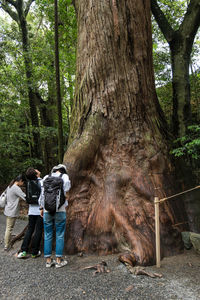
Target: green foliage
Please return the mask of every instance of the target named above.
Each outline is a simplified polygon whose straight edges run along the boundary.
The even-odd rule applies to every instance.
[[[164,85],[157,88],[157,95],[161,106],[165,114],[166,119],[169,125],[170,125],[172,113],[172,86],[171,82],[169,82]]]
[[[59,6],[58,8],[59,20],[59,45],[60,67],[61,86],[61,90],[63,106],[63,128],[65,138],[69,132],[69,121],[71,113],[71,108],[73,100],[74,89],[75,83],[76,61],[76,47],[77,31],[76,18],[74,8],[71,0],[63,0],[58,2]],[[35,48],[40,50],[41,54],[34,51],[35,55],[36,56],[34,60],[38,58],[38,65],[40,64],[41,69],[41,58],[43,55],[46,60],[40,73],[38,73],[38,77],[41,78],[41,75],[47,79],[47,73],[45,76],[45,69],[50,77],[55,76],[54,71],[54,0],[43,0],[41,1],[36,1],[37,5],[37,9],[34,12],[35,20],[41,18],[40,30],[44,31],[41,38],[41,41],[39,41]],[[46,90],[45,85],[48,83],[41,83],[41,86],[44,86],[44,93]],[[43,52],[47,44],[49,49],[47,52]],[[47,24],[50,29],[51,30],[47,30]],[[40,46],[44,44],[44,46]]]
[[[155,80],[157,89],[157,93],[159,101],[164,112],[167,120],[170,126],[172,118],[172,113],[173,107],[172,100],[173,96],[172,85],[172,73],[170,52],[169,45],[166,41],[156,22],[152,15],[153,35],[153,57],[155,76]],[[199,111],[200,111],[199,107],[200,91],[199,87],[200,83],[198,77],[199,71],[199,56],[200,31],[196,36],[194,44],[191,58],[190,69],[191,101],[191,105],[193,120],[194,123],[198,123],[200,119]],[[174,30],[178,30],[181,23],[186,12],[187,8],[189,2],[182,0],[177,1],[165,0],[157,0],[158,3],[164,14],[171,26]]]
[[[53,1],[39,1],[32,5],[31,9],[27,17],[28,31],[30,43],[30,49],[29,54],[33,62],[32,67],[33,76],[31,85],[36,88],[42,99],[41,103],[38,103],[37,109],[39,120],[39,128],[32,128],[30,120],[30,111],[25,72],[22,47],[21,36],[17,23],[12,21],[5,12],[0,18],[0,126],[0,183],[6,183],[21,172],[31,165],[39,168],[45,170],[45,161],[33,156],[33,133],[39,131],[43,152],[45,143],[51,143],[51,158],[56,160],[57,150],[57,118],[55,106],[55,85],[54,62],[54,10]],[[59,1],[60,24],[59,28],[60,50],[60,74],[62,85],[64,136],[66,143],[69,130],[69,121],[74,90],[76,50],[76,19],[74,9],[70,1]],[[46,110],[46,119],[42,121],[41,110]]]
[[[195,160],[199,160],[200,158],[200,125],[193,125],[188,127],[188,134],[185,136],[174,141],[174,144],[175,148],[170,152],[176,157],[184,157],[188,160],[189,159]]]
[[[153,56],[156,85],[158,87],[165,85],[170,82],[172,78],[171,69],[171,62],[170,51],[169,46],[165,39],[154,18],[152,14],[152,23],[153,31],[152,29],[153,45]],[[158,3],[168,21],[174,30],[178,30],[182,22],[188,6],[188,1],[184,0],[173,1],[171,0],[157,0]],[[198,70],[199,65],[200,46],[199,48],[200,41],[200,29],[196,36],[193,48],[191,59],[191,64],[194,70]]]
[[[158,1],[160,8],[164,11],[165,15],[168,20],[169,23],[173,25],[173,29],[175,30],[179,30],[178,29],[183,20],[184,15],[186,11],[188,5],[188,1],[184,0],[172,1],[174,0],[162,0]]]
[[[0,124],[0,162],[1,166],[0,177],[0,182],[6,183],[14,177],[19,173],[25,170],[26,167],[33,164],[39,166],[42,162],[36,159],[31,158],[29,149],[31,141],[31,136],[29,132],[27,127],[24,127],[23,120],[23,112],[20,108],[20,104],[16,102],[14,98],[1,104],[0,113],[1,111]]]

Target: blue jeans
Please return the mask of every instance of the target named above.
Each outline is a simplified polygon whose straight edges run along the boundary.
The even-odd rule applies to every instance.
[[[63,253],[64,245],[64,237],[66,225],[66,212],[56,212],[54,216],[50,215],[47,211],[46,213],[45,211],[43,220],[44,222],[44,257],[51,257],[52,253],[53,230],[55,224],[56,234],[56,257],[62,257]]]

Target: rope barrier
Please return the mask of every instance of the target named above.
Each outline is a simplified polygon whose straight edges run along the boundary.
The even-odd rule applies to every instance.
[[[163,202],[167,200],[175,197],[183,194],[191,191],[196,189],[200,188],[200,184],[199,186],[197,186],[191,189],[187,190],[183,192],[181,192],[177,194],[175,194],[171,196],[164,198],[160,199],[159,202]]]
[[[189,223],[188,222],[187,220],[186,222],[176,223],[178,224],[173,224],[172,227],[180,226],[181,225]]]
[[[160,231],[159,214],[159,205],[160,203],[165,201],[169,199],[175,198],[175,197],[186,193],[194,190],[200,188],[200,185],[190,189],[189,189],[183,192],[178,193],[168,197],[160,199],[160,201],[158,197],[156,197],[154,198],[155,214],[155,233],[156,251],[156,265],[159,269],[160,267],[160,247]],[[177,226],[188,222],[182,222],[184,223],[180,223],[172,225],[173,226]]]

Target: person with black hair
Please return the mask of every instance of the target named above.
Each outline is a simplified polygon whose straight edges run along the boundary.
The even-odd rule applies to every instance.
[[[71,186],[69,178],[66,171],[66,166],[62,164],[58,164],[60,165],[53,167],[50,175],[46,175],[42,181],[42,191],[40,197],[41,212],[41,216],[43,216],[44,226],[44,256],[46,259],[46,267],[48,268],[54,266],[58,268],[65,266],[67,263],[67,261],[63,259],[64,241],[64,237],[66,225],[66,207],[68,206],[68,202],[66,198],[66,194],[69,190]],[[60,206],[56,204],[56,210],[53,214],[48,211],[45,207],[45,202],[44,189],[45,181],[49,176],[56,177],[61,177],[63,181],[62,187],[64,195],[64,203]],[[55,251],[56,257],[56,262],[52,258],[52,249],[53,233],[54,227],[55,225],[56,241],[56,247]],[[56,202],[60,201],[60,199],[56,198]]]
[[[28,219],[28,227],[24,237],[24,239],[22,243],[20,252],[18,253],[17,258],[22,259],[27,257],[27,253],[29,249],[30,244],[31,242],[31,256],[32,258],[36,258],[40,256],[41,255],[40,246],[41,241],[42,237],[43,227],[43,219],[40,215],[39,204],[29,204]],[[40,181],[41,181],[40,174],[41,174],[39,170],[32,168],[34,167],[29,167],[26,172],[26,177],[28,182],[28,180],[36,181],[37,184],[39,189],[41,190],[41,186]]]
[[[6,228],[4,240],[4,250],[7,251],[10,249],[10,244],[11,236],[16,220],[19,215],[19,202],[20,198],[24,200],[25,202],[26,198],[26,194],[22,191],[21,187],[24,185],[25,179],[25,175],[21,174],[11,181],[7,189],[7,201],[4,210],[4,214],[6,217]]]

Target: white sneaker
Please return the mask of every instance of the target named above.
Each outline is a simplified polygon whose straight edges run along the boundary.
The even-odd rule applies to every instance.
[[[52,258],[50,262],[46,262],[46,267],[49,268],[55,265],[55,262]]]
[[[61,262],[59,263],[56,262],[55,267],[58,268],[65,267],[63,266],[67,265],[68,262],[65,260],[61,259]]]
[[[17,256],[17,258],[22,259],[27,258],[27,254],[26,251],[24,251],[20,252]]]
[[[41,256],[41,251],[39,250],[37,254],[32,254],[31,258],[32,256],[32,258],[36,258],[40,256]]]

